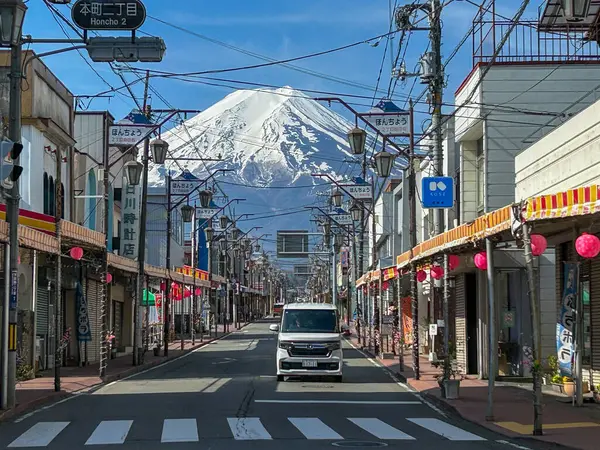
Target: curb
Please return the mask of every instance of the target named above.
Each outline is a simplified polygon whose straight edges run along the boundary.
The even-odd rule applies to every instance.
[[[99,389],[105,385],[167,363],[186,354],[190,353],[214,342],[224,338],[239,330],[235,329],[217,338],[212,338],[196,345],[185,350],[183,354],[169,356],[164,359],[155,361],[128,369],[122,372],[104,377],[100,382],[76,391],[68,392],[63,391],[59,392],[53,392],[44,397],[38,398],[22,404],[17,404],[14,408],[0,412],[0,423],[5,422],[10,419],[32,411],[36,409],[56,402],[81,393],[92,393]],[[240,327],[241,330],[251,323],[247,323]]]

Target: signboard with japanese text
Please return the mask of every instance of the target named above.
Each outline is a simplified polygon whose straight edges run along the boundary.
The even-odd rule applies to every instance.
[[[132,31],[140,28],[145,21],[146,17],[146,9],[143,3],[139,0],[77,0],[73,5],[71,12],[72,19],[76,26],[84,30],[127,30]]]
[[[340,261],[342,268],[347,268],[349,264],[349,251],[348,247],[344,247],[341,249],[340,260]]]
[[[364,200],[371,200],[373,195],[372,192],[372,186],[369,184],[340,184],[341,187],[350,195],[355,199]]]
[[[198,182],[202,180],[197,181],[193,180],[192,181],[188,180],[171,180],[171,195],[176,196],[174,195],[185,196],[191,193],[194,189],[198,187]]]
[[[409,121],[409,117],[408,113],[388,113],[374,114],[367,113],[360,115],[363,119],[378,130],[382,134],[388,136],[406,136],[410,134]]]
[[[571,262],[564,262],[564,287],[557,326],[557,334],[556,339],[558,364],[562,376],[572,376],[573,344],[573,332],[575,320],[575,315],[576,301],[578,293],[579,275],[579,264]]]
[[[198,219],[209,219],[215,215],[218,211],[218,209],[208,208],[197,208],[196,210],[196,214]]]
[[[330,216],[334,222],[335,221],[338,224],[344,226],[349,226],[353,224],[352,216],[349,214],[331,214]]]
[[[138,256],[138,237],[140,225],[140,221],[141,191],[140,186],[132,186],[127,183],[126,177],[123,177],[122,222],[122,233],[120,241],[120,255],[135,260]]]
[[[135,145],[148,136],[153,130],[152,126],[121,124],[116,124],[109,127],[109,145],[112,146],[128,146],[127,147]]]

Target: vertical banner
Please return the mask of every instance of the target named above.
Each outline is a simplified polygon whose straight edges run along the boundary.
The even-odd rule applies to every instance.
[[[561,375],[571,377],[573,373],[572,367],[573,345],[573,332],[575,321],[575,313],[576,301],[578,293],[579,277],[579,263],[564,262],[564,287],[561,301],[561,305],[557,325],[557,356]]]
[[[140,221],[141,191],[140,186],[132,186],[127,183],[127,178],[123,176],[122,225],[122,235],[120,241],[120,255],[135,260],[138,256],[138,235],[140,227]]]

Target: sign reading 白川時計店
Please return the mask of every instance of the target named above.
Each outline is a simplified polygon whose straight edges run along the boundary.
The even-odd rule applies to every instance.
[[[143,3],[139,0],[77,0],[73,5],[71,12],[72,19],[75,25],[84,30],[135,30],[142,26],[146,18],[146,9]]]
[[[138,256],[138,236],[140,225],[140,214],[141,192],[140,185],[132,186],[127,183],[127,178],[123,176],[122,222],[122,234],[120,240],[120,255],[135,260]]]

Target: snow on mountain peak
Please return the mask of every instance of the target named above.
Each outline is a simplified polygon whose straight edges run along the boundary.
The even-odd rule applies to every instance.
[[[234,170],[225,177],[230,181],[257,186],[288,186],[316,171],[327,172],[335,176],[335,167],[341,168],[344,157],[351,156],[346,139],[346,133],[353,125],[346,119],[315,101],[305,94],[288,86],[274,89],[237,90],[201,113],[163,134],[162,138],[170,144],[170,158],[222,158],[223,162],[179,161],[169,161],[169,169],[177,174],[184,168],[200,178],[206,176],[206,169],[226,168]],[[150,166],[149,185],[163,185],[165,170],[155,166]]]

